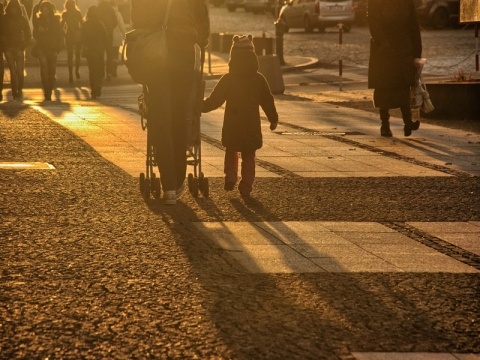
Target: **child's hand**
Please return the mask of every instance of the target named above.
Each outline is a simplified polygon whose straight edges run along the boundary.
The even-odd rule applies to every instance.
[[[278,124],[278,122],[273,122],[275,123],[271,123],[270,126],[270,130],[272,131],[276,129]]]

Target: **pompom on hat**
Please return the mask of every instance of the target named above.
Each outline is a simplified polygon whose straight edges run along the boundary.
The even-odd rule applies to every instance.
[[[234,35],[231,49],[231,53],[237,51],[250,51],[255,52],[252,35]]]

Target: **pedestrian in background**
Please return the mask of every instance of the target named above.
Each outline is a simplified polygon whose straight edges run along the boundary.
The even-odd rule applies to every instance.
[[[239,157],[237,153],[241,153],[241,180],[238,186],[239,193],[247,199],[252,191],[255,178],[255,158],[256,150],[262,147],[262,137],[259,107],[263,109],[270,123],[270,129],[274,130],[278,123],[278,116],[271,91],[265,77],[258,72],[258,59],[255,53],[251,35],[247,36],[234,36],[230,53],[229,68],[229,73],[223,76],[219,81],[208,98],[204,100],[202,111],[207,112],[218,108],[226,102],[222,134],[222,145],[226,148],[224,163],[225,182],[224,189],[228,191],[233,190],[238,178],[238,167]]]
[[[73,63],[75,59],[75,75],[77,79],[81,78],[79,73],[81,57],[81,28],[83,20],[81,13],[78,7],[75,0],[67,0],[64,4],[64,10],[62,14],[62,24],[64,33],[66,49],[67,49],[67,62],[69,73],[69,82],[73,84]]]
[[[109,69],[107,69],[107,74],[108,73],[113,77],[117,78],[117,69],[119,61],[120,53],[120,47],[122,46],[126,31],[126,26],[124,22],[123,18],[117,6],[113,0],[111,3],[116,15],[117,19],[117,25],[114,29],[113,34],[112,61],[110,65],[112,67]]]
[[[417,130],[421,122],[412,120],[412,112],[410,106],[410,87],[415,86],[416,60],[421,58],[422,48],[421,37],[413,0],[368,0],[368,22],[371,35],[370,55],[368,79],[368,87],[374,89],[374,106],[379,109],[381,124],[380,132],[381,136],[392,137],[389,120],[390,118],[389,109],[400,108],[404,124],[404,136],[410,136],[413,130]]]
[[[207,47],[210,26],[207,6],[203,0],[172,0],[168,24],[167,41],[168,53],[166,69],[151,79],[147,86],[148,90],[149,134],[154,139],[155,151],[154,155],[159,169],[164,203],[168,205],[175,205],[178,196],[183,192],[187,165],[186,158],[187,140],[187,105],[190,101],[194,84],[195,44],[203,48]],[[147,2],[143,0],[133,0],[131,16],[133,28],[157,28],[161,26],[165,17],[167,1],[151,1],[149,6],[144,6]]]
[[[55,83],[56,76],[57,56],[63,46],[63,32],[61,24],[61,17],[55,13],[55,9],[52,3],[48,1],[43,1],[40,6],[38,16],[33,31],[33,35],[36,42],[37,52],[40,68],[43,92],[45,101],[50,101]]]
[[[99,0],[98,11],[100,19],[104,25],[107,30],[108,38],[109,43],[106,50],[106,65],[105,73],[106,71],[107,80],[110,80],[112,75],[110,72],[113,66],[113,63],[115,56],[113,52],[113,36],[114,30],[117,25],[117,16],[113,7],[109,0]]]
[[[99,10],[97,6],[90,6],[87,12],[85,21],[82,27],[82,42],[84,49],[84,54],[87,60],[89,75],[89,79],[92,99],[95,99],[101,96],[102,82],[105,75],[105,62],[104,57],[106,50],[110,43],[107,30],[100,18]]]
[[[22,13],[21,5],[19,0],[10,0],[6,6],[5,10],[4,21],[4,35],[3,40],[5,57],[9,68],[11,84],[12,94],[14,100],[21,100],[23,97],[24,73],[25,65],[25,50],[31,39],[31,32],[28,20]]]
[[[4,76],[4,59],[3,52],[4,44],[3,46],[4,30],[4,7],[3,3],[0,3],[0,78],[0,101],[4,100],[3,99]]]

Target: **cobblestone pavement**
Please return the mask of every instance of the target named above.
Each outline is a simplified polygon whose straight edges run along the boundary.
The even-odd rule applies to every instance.
[[[479,221],[478,202],[470,194],[478,192],[478,177],[353,179],[258,178],[255,201],[246,204],[237,196],[213,192],[210,199],[186,197],[174,208],[142,200],[138,193],[137,181],[104,159],[70,132],[29,107],[8,103],[1,105],[0,160],[5,161],[41,161],[53,164],[57,170],[0,170],[1,221],[0,359],[195,358],[225,358],[248,359],[272,358],[325,359],[349,358],[352,351],[412,351],[472,353],[480,351],[478,319],[478,275],[438,273],[274,274],[251,274],[209,244],[208,240],[195,230],[194,223],[201,221],[277,221],[300,220],[371,221]],[[212,179],[212,187],[221,188],[220,179]],[[385,217],[394,209],[395,219]]]
[[[373,352],[480,353],[480,331],[478,316],[480,303],[478,274],[428,273],[357,273],[251,274],[212,244],[195,226],[198,222],[234,221],[373,221],[382,223],[421,241],[428,241],[419,234],[412,234],[405,222],[480,221],[478,177],[455,174],[449,177],[309,178],[282,176],[275,178],[257,178],[254,201],[245,202],[236,194],[227,195],[214,191],[209,198],[184,196],[174,208],[139,197],[138,180],[106,160],[73,133],[26,105],[10,102],[0,104],[0,161],[5,162],[39,161],[53,164],[56,170],[0,170],[0,359],[216,359],[353,359],[352,352]],[[222,188],[221,178],[211,178],[211,188]]]

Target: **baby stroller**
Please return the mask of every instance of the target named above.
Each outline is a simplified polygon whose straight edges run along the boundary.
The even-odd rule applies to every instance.
[[[187,116],[188,146],[186,150],[187,166],[193,166],[193,173],[189,173],[187,178],[189,191],[194,197],[198,197],[200,191],[207,198],[209,194],[209,184],[208,179],[204,175],[201,168],[201,137],[200,120],[205,84],[203,77],[204,50],[195,45],[195,80],[188,106],[189,110]],[[155,144],[152,133],[148,131],[148,120],[149,116],[148,111],[149,96],[147,86],[143,86],[143,90],[138,99],[138,105],[142,129],[147,131],[147,142],[146,167],[145,173],[141,173],[139,178],[141,194],[147,199],[151,196],[156,199],[160,199],[161,191],[160,175],[157,176],[154,169],[158,166],[155,157]]]

